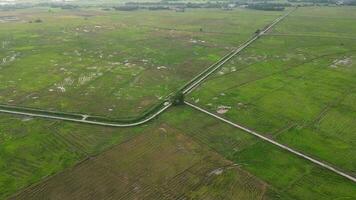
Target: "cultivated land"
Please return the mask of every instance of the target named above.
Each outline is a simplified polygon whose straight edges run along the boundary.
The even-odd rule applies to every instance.
[[[34,199],[43,198],[64,199],[94,197],[100,198],[109,197],[120,197],[127,199],[143,198],[148,199],[173,199],[179,197],[191,199],[255,199],[259,198],[272,199],[323,199],[348,198],[352,199],[356,197],[356,185],[350,181],[264,142],[244,132],[185,106],[172,108],[153,122],[135,131],[138,135],[128,140],[119,140],[115,146],[96,156],[92,156],[76,165],[64,171],[26,189],[11,198],[16,199]],[[114,129],[118,135],[131,136],[124,130],[133,130],[129,129]],[[41,120],[33,120],[32,123],[45,123]],[[94,133],[87,131],[88,138]],[[80,125],[84,128],[92,126]]]
[[[69,123],[57,121],[41,120],[5,115],[1,115],[0,118],[0,172],[0,200],[20,189],[29,185],[37,182],[43,178],[69,167],[82,160],[86,159],[90,156],[97,154],[115,144],[125,141],[141,132],[146,127],[140,127],[128,129],[117,129]]]
[[[356,199],[356,185],[349,180],[246,133],[187,106],[177,106],[169,109],[157,119],[144,125],[130,128],[112,128],[0,114],[0,198],[25,199],[37,199],[41,198],[62,199],[78,198],[169,199],[183,198],[194,199]],[[258,28],[262,28],[283,13],[259,12],[240,9],[230,12],[199,10],[183,13],[175,13],[166,11],[110,12],[91,10],[71,12],[55,10],[49,14],[47,9],[41,9],[31,16],[32,10],[22,10],[20,16],[30,20],[44,15],[50,21],[36,24],[10,23],[15,37],[19,38],[19,54],[13,57],[15,51],[1,50],[7,63],[0,66],[6,74],[1,73],[0,98],[8,104],[96,114],[112,117],[134,116],[158,102],[158,97],[138,110],[133,109],[144,99],[142,93],[153,95],[159,90],[163,96],[172,92],[221,55],[248,38]],[[353,33],[354,8],[299,8],[296,12],[230,62],[187,98],[194,103],[259,132],[351,173],[355,170],[354,161],[346,156],[356,155],[353,147],[355,87],[354,42]],[[133,97],[125,99],[114,109],[105,106],[118,101],[117,96],[111,95],[117,89]],[[88,84],[78,85],[91,70],[101,76],[88,80]],[[71,76],[70,84],[64,86],[55,84]],[[25,41],[28,33],[35,34],[40,35],[37,39]],[[123,54],[110,57],[112,47]],[[11,38],[10,32],[0,31],[1,37]],[[141,68],[139,82],[136,86],[136,71]],[[17,101],[19,91],[25,100]],[[60,67],[54,64],[73,63]],[[110,68],[110,62],[120,63]],[[47,69],[43,77],[37,75]],[[153,89],[162,85],[167,88]],[[55,27],[55,22],[64,25]],[[82,49],[92,49],[89,53]],[[55,58],[53,65],[47,66]],[[96,66],[95,70],[87,67]]]
[[[86,10],[70,11],[42,8],[16,11],[2,12],[1,16],[14,16],[17,20],[0,24],[1,57],[0,94],[0,102],[5,104],[50,110],[98,115],[113,118],[135,118],[165,98],[203,69],[216,61],[223,55],[251,36],[253,32],[271,22],[282,13],[240,10],[229,12],[218,10],[197,10],[180,13],[169,11],[106,12],[98,10]],[[27,23],[37,19],[42,19],[43,23]]]
[[[190,100],[237,123],[273,138],[282,143],[299,150],[314,157],[332,164],[355,175],[356,171],[356,160],[353,158],[356,152],[355,144],[356,138],[354,134],[356,130],[355,90],[356,62],[356,28],[352,23],[356,19],[355,8],[300,8],[274,29],[233,60],[202,85],[196,92],[191,95]]]
[[[39,199],[43,197],[50,197],[54,199],[138,199],[175,199],[179,198],[212,199],[232,199],[236,198],[247,199],[260,199],[264,197],[268,188],[266,184],[241,169],[230,161],[225,160],[221,156],[196,142],[192,141],[190,137],[182,134],[182,132],[159,122],[155,127],[142,134],[95,157],[87,160],[74,167],[22,192],[12,199]]]

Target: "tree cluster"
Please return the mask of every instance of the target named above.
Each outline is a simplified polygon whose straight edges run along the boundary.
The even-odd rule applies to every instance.
[[[258,10],[273,11],[284,11],[286,6],[287,7],[291,6],[291,4],[287,3],[253,3],[248,5],[247,8],[252,9]]]

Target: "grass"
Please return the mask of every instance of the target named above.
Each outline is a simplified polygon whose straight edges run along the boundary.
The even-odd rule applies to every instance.
[[[18,165],[8,165],[2,172],[3,183],[14,183],[13,187],[1,187],[1,194],[10,194],[26,185],[16,185],[22,180],[27,180],[26,184],[36,183],[12,197],[16,199],[46,197],[55,195],[59,198],[66,198],[73,197],[84,198],[88,195],[94,195],[99,198],[103,198],[108,194],[115,196],[124,196],[128,198],[140,198],[144,196],[149,199],[183,197],[199,199],[214,199],[218,198],[229,199],[241,198],[246,199],[255,199],[261,197],[268,199],[318,199],[355,198],[355,184],[331,172],[314,165],[274,146],[267,144],[244,132],[185,106],[178,106],[171,109],[154,122],[136,129],[103,129],[69,123],[61,123],[61,126],[55,126],[56,123],[47,122],[56,127],[64,127],[58,132],[48,133],[48,125],[42,120],[21,121],[22,127],[17,123],[12,123],[14,127],[8,127],[8,133],[26,133],[26,127],[37,127],[33,125],[38,123],[38,127],[46,128],[47,134],[35,137],[34,131],[26,138],[34,138],[30,142],[23,137],[18,136],[17,141],[13,138],[7,142],[12,146],[1,152],[9,158],[20,157]],[[43,171],[39,175],[27,174],[26,178],[19,179],[16,175],[9,176],[9,171],[23,170],[23,166],[29,166],[27,171]],[[96,138],[90,148],[85,147],[89,138]],[[37,165],[23,165],[29,160],[42,163]],[[223,173],[215,176],[208,175],[219,170],[223,168]],[[8,120],[21,120],[8,117],[2,117]],[[98,140],[106,134],[110,135],[104,139]],[[39,182],[44,175],[49,177]],[[1,163],[12,163],[5,159]],[[78,184],[82,187],[73,190]],[[90,157],[82,162],[77,161]],[[67,146],[68,140],[72,144]],[[26,149],[25,153],[18,153]],[[54,141],[52,137],[59,138]],[[55,129],[50,126],[50,131]]]
[[[186,106],[177,106],[170,109],[157,119],[144,126],[118,129],[5,115],[0,115],[0,198],[26,199],[31,198],[85,199],[94,196],[98,198],[113,197],[156,199],[160,198],[221,199],[356,199],[355,184],[335,174],[228,125],[209,117]],[[239,9],[229,12],[202,9],[180,13],[164,11],[106,12],[95,10],[64,11],[56,10],[49,12],[44,8],[36,10],[23,10],[4,14],[20,16],[19,22],[0,24],[0,40],[0,55],[3,62],[0,66],[0,102],[30,107],[73,112],[82,112],[116,118],[138,115],[158,102],[159,98],[173,91],[223,54],[248,37],[252,33],[277,17],[280,13]],[[355,172],[354,124],[356,104],[354,92],[355,56],[353,29],[344,29],[354,17],[352,8],[300,8],[274,30],[254,44],[224,67],[187,98],[192,101],[215,112],[221,106],[228,106],[224,116],[312,156],[329,162],[351,173]],[[26,23],[36,18],[44,19],[44,23]],[[301,19],[311,19],[301,25]],[[340,27],[339,32],[329,27]]]
[[[222,106],[226,106],[230,109],[224,116],[239,124],[246,126],[316,158],[330,163],[352,174],[356,172],[356,160],[352,158],[356,151],[354,143],[355,139],[354,133],[356,129],[354,103],[353,104],[356,69],[355,71],[356,40],[352,38],[353,28],[343,31],[348,26],[347,21],[355,17],[348,11],[356,8],[300,8],[268,34],[262,38],[224,67],[206,82],[194,93],[190,96],[190,100],[215,112]],[[307,17],[311,18],[313,12],[314,19],[306,22],[300,18]],[[338,19],[345,19],[342,24]]]
[[[99,155],[83,162],[52,177],[16,195],[12,199],[36,199],[48,196],[55,196],[60,199],[89,198],[87,197],[100,199],[104,198],[145,199],[174,199],[178,198],[199,199],[234,199],[238,198],[247,199],[263,198],[267,189],[267,185],[255,177],[235,166],[229,161],[192,140],[174,128],[161,123],[156,123],[153,127],[142,134]],[[80,185],[75,191],[72,188]]]
[[[1,15],[17,17],[19,21],[0,23],[1,58],[0,71],[0,103],[68,112],[76,112],[115,118],[127,118],[138,115],[158,102],[161,97],[166,95],[182,85],[202,69],[219,58],[223,54],[246,39],[253,32],[276,18],[280,13],[240,10],[229,12],[207,9],[178,13],[166,11],[152,12],[147,11],[129,12],[105,12],[98,10],[81,10],[69,11],[53,9],[49,12],[47,8],[37,8],[12,11],[3,11]],[[144,128],[118,130],[98,127],[75,125],[62,122],[13,118],[4,115],[1,120],[1,157],[0,166],[2,170],[0,192],[2,198],[20,189],[58,172],[88,157],[96,154],[114,144],[121,143]],[[27,23],[41,18],[43,23]]]
[[[97,154],[113,145],[127,140],[145,129],[144,127],[129,129],[117,129],[67,123],[63,122],[32,119],[28,118],[14,117],[7,115],[2,115],[0,119],[0,141],[1,145],[0,150],[0,200],[22,188],[37,182],[44,178],[73,165],[79,161]]]
[[[243,169],[265,181],[270,187],[270,199],[276,199],[351,199],[355,198],[355,184],[329,171],[314,165],[307,161],[278,148],[268,143],[263,142],[256,138],[248,134],[229,125],[225,124],[185,106],[178,108],[174,108],[174,111],[166,113],[162,117],[165,122],[188,135],[203,144],[232,161]]]
[[[1,35],[2,47],[0,49],[1,69],[0,102],[6,104],[66,112],[73,112],[104,116],[111,118],[133,118],[150,109],[168,94],[172,93],[204,68],[213,63],[221,56],[244,41],[257,29],[263,27],[281,14],[277,12],[269,12],[242,10],[227,12],[219,10],[205,9],[176,13],[172,11],[160,11],[156,12],[148,11],[122,12],[79,9],[80,10],[68,11],[53,9],[50,13],[46,7],[3,12],[2,15],[18,17],[18,22],[9,22],[0,24]],[[43,19],[43,23],[27,23],[39,18]]]

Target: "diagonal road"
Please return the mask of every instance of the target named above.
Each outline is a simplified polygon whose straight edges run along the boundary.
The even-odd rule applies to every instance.
[[[309,156],[295,150],[274,140],[264,136],[254,131],[230,121],[217,115],[197,106],[185,101],[184,103],[189,106],[199,111],[207,114],[226,123],[244,131],[263,140],[291,153],[309,161],[310,161],[317,165],[329,170],[342,176],[356,183],[356,178],[331,166],[323,162],[317,160]]]

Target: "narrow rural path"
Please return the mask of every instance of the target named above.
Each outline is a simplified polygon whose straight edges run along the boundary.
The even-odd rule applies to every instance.
[[[185,101],[184,103],[189,106],[197,110],[207,114],[226,123],[244,131],[261,139],[276,146],[307,160],[310,161],[319,166],[329,170],[342,176],[356,183],[356,178],[331,166],[327,164],[317,160],[309,156],[295,150],[274,140],[264,136],[254,131],[237,124],[230,121],[217,115],[197,106]]]
[[[0,105],[0,113],[12,114],[51,119],[83,123],[95,125],[107,126],[114,127],[131,127],[140,125],[150,121],[156,117],[169,108],[172,104],[171,100],[169,95],[162,104],[161,108],[154,112],[150,115],[137,122],[130,123],[120,122],[104,121],[100,121],[90,120],[91,116],[87,114],[74,114],[51,111],[42,110],[41,114],[35,110],[18,107],[12,105],[10,109],[8,105]],[[188,94],[208,77],[237,54],[248,47],[254,42],[261,36],[267,32],[274,26],[288,16],[292,12],[297,8],[293,8],[285,14],[279,17],[273,21],[270,25],[265,28],[248,40],[235,50],[234,50],[223,57],[218,61],[193,78],[193,79],[183,86],[180,90],[184,94]],[[82,118],[78,120],[78,116],[82,116]]]
[[[48,114],[42,114],[34,113],[23,111],[14,111],[10,110],[0,109],[0,113],[5,113],[9,114],[22,115],[32,117],[46,118],[49,119],[60,120],[74,122],[96,125],[114,127],[131,127],[140,125],[145,123],[153,119],[159,115],[167,109],[172,105],[170,102],[166,102],[164,107],[159,110],[147,118],[141,121],[133,123],[124,123],[120,124],[120,123],[100,122],[92,120],[88,120],[88,115],[83,115],[83,119],[79,119],[70,117],[62,117],[54,115]]]

